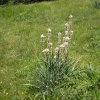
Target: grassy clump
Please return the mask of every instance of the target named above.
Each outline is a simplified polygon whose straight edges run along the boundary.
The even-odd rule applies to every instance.
[[[99,89],[100,83],[100,72],[94,69],[93,68],[91,65],[89,65],[83,68],[80,68],[80,66],[71,60],[67,59],[66,61],[62,60],[59,61],[55,60],[54,56],[52,56],[50,57],[44,61],[41,61],[43,62],[37,64],[35,72],[34,73],[32,77],[31,75],[30,81],[27,85],[29,87],[27,92],[36,100],[71,100],[85,100],[83,99],[89,100],[93,99],[98,100],[100,98],[99,93],[100,87]]]
[[[71,38],[72,33],[73,33],[71,28],[72,26],[72,20],[69,20],[68,23],[65,24],[65,37],[63,37],[63,41],[64,43],[62,45],[61,38],[61,33],[58,33],[58,45],[55,49],[55,54],[52,50],[51,35],[51,29],[48,29],[47,39],[47,49],[44,49],[42,52],[44,53],[44,57],[42,61],[43,62],[37,62],[36,69],[33,75],[33,76],[30,77],[30,81],[28,84],[24,84],[29,87],[28,89],[28,93],[32,94],[34,99],[37,100],[75,100],[94,99],[96,98],[97,100],[100,96],[95,96],[99,94],[100,76],[100,72],[96,71],[98,70],[95,71],[91,65],[89,65],[83,68],[81,68],[77,62],[78,61],[69,60],[68,55],[68,51],[66,54],[66,52],[68,48],[69,41]],[[45,37],[42,33],[41,37],[42,49],[44,46],[44,37]],[[91,93],[94,91],[98,92],[95,94]],[[67,46],[65,44],[66,42]],[[72,19],[72,14],[71,17]]]
[[[75,72],[74,72],[76,69],[72,62],[69,59],[67,62],[63,60],[58,61],[53,57],[55,56],[52,56],[48,59],[47,59],[41,63],[43,63],[43,65],[39,64],[37,64],[36,72],[34,74],[31,81],[30,80],[30,84],[26,84],[29,85],[30,88],[29,89],[30,92],[33,93],[34,97],[36,100],[40,98],[43,98],[41,99],[45,98],[46,100],[57,99],[57,96],[60,100],[62,98],[61,93],[60,91],[60,95],[56,94],[58,90],[59,91],[61,89],[63,89],[69,87],[71,83],[71,80],[69,79],[73,78],[71,77],[75,75]],[[73,86],[75,84],[72,84],[72,88]]]

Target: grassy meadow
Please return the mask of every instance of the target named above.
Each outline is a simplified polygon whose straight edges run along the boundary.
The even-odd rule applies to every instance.
[[[26,86],[22,85],[25,84],[29,77],[32,76],[32,72],[34,72],[35,66],[36,68],[35,63],[41,58],[40,41],[40,36],[43,32],[46,35],[48,27],[52,29],[52,35],[54,47],[56,45],[57,37],[57,33],[61,31],[63,35],[64,33],[64,26],[68,19],[68,17],[71,13],[73,16],[73,28],[74,32],[70,45],[68,52],[69,50],[69,57],[78,62],[79,62],[80,66],[83,67],[88,64],[91,64],[96,70],[100,70],[100,9],[95,8],[94,1],[95,0],[55,0],[57,1],[44,2],[36,3],[25,5],[24,4],[12,5],[11,4],[0,6],[0,100],[34,100],[31,95],[31,94],[26,95]],[[99,90],[93,91],[94,97],[94,99],[83,99],[86,100],[100,100],[100,88]]]

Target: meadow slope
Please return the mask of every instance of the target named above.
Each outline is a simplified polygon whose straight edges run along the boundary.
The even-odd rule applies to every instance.
[[[40,52],[40,36],[43,32],[46,36],[47,29],[50,28],[52,29],[52,34],[54,45],[56,44],[56,40],[57,40],[56,36],[59,31],[63,33],[64,35],[64,25],[67,21],[70,14],[74,15],[73,22],[73,26],[74,34],[71,41],[69,51],[69,56],[79,61],[82,67],[83,66],[89,63],[90,63],[95,67],[100,65],[100,9],[95,8],[94,3],[94,1],[90,0],[55,0],[57,1],[47,2],[36,3],[25,5],[21,4],[17,5],[8,5],[0,6],[0,85],[0,100],[19,100],[18,98],[24,99],[23,98],[25,97],[24,90],[20,84],[23,84],[26,79],[27,81],[27,76],[29,75],[31,70],[34,69],[34,63],[38,58]]]

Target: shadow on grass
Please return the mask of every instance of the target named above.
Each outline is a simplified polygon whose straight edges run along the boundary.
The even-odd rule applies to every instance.
[[[12,1],[6,0],[2,0],[1,2],[0,0],[0,5],[5,5],[10,3],[13,4],[21,4],[19,3],[28,4],[35,3],[38,2],[36,3],[47,1],[48,2],[55,1],[57,0],[10,0]]]

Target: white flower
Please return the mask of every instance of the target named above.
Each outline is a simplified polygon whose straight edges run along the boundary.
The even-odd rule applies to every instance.
[[[46,53],[50,52],[49,51],[49,49],[45,49],[41,52]]]
[[[42,38],[46,37],[42,34],[41,37]]]
[[[48,33],[51,33],[52,30],[49,28],[48,29]]]
[[[64,39],[64,42],[68,42],[70,39],[68,36]]]
[[[60,48],[64,48],[65,46],[66,45],[62,44],[61,43]]]
[[[71,19],[74,17],[71,15],[68,17]]]
[[[48,43],[50,42],[51,38],[51,29],[49,27],[47,35],[47,39]]]
[[[68,42],[64,42],[64,46],[67,47],[68,46]]]
[[[58,57],[55,55],[54,58],[55,59]]]
[[[59,31],[58,36],[61,36],[62,33],[60,32]]]
[[[65,31],[65,36],[68,36],[68,31]]]
[[[68,36],[70,39],[73,34],[73,31],[70,31],[68,34]]]
[[[70,29],[70,25],[71,24],[67,23],[65,25],[65,30],[69,31]]]
[[[44,37],[45,37],[42,33],[41,38],[41,43],[45,42],[44,41]],[[43,43],[42,45],[44,45]]]
[[[67,23],[64,25],[67,27],[70,25]]]
[[[73,31],[69,32],[72,34],[70,35],[73,35]]]

